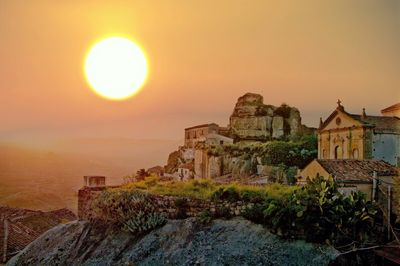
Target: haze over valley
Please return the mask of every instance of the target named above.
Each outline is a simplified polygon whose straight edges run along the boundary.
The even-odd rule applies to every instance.
[[[124,138],[110,138],[104,139],[86,138],[84,139],[73,139],[58,141],[49,144],[43,149],[22,147],[15,144],[0,144],[0,205],[5,206],[45,210],[52,210],[66,207],[72,210],[76,210],[77,202],[76,194],[78,189],[83,186],[83,175],[104,175],[108,177],[107,184],[114,185],[122,183],[122,176],[134,174],[138,169],[151,167],[155,165],[164,165],[169,152],[175,149],[182,142],[178,140],[139,140]]]

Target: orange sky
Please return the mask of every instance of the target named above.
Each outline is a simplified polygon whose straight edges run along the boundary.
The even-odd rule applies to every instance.
[[[358,112],[365,106],[370,114],[377,114],[379,110],[400,100],[400,1],[337,0],[327,1],[213,1],[43,1],[2,0],[0,6],[0,140],[19,140],[30,141],[62,137],[82,137],[183,138],[183,127],[213,121],[225,126],[237,98],[249,91],[263,94],[265,103],[277,105],[284,102],[299,108],[307,125],[317,126],[320,116],[326,117],[335,107],[336,100],[340,98],[349,111]],[[120,34],[128,35],[145,49],[150,63],[149,81],[138,94],[126,101],[114,102],[100,98],[89,89],[84,79],[82,65],[87,49],[100,37]]]

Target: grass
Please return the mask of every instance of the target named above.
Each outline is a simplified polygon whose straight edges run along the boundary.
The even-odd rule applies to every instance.
[[[251,201],[255,199],[275,198],[278,199],[286,195],[291,194],[299,187],[295,186],[290,186],[278,184],[274,184],[267,186],[257,186],[245,185],[237,183],[225,184],[219,184],[209,179],[193,180],[184,182],[180,181],[160,181],[159,177],[151,176],[142,181],[130,183],[118,188],[124,190],[138,190],[147,192],[153,194],[174,196],[204,199],[223,199]]]

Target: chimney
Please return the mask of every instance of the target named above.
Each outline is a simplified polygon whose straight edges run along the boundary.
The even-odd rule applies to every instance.
[[[322,116],[321,118],[320,116],[319,128],[321,128],[323,124]]]

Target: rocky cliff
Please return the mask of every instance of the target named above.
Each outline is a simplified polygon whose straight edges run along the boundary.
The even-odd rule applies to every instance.
[[[229,123],[230,134],[237,140],[264,141],[299,135],[306,133],[312,133],[313,130],[303,125],[302,126],[300,113],[298,109],[284,104],[278,107],[264,104],[262,95],[251,93],[247,93],[239,98],[230,117],[230,125]]]
[[[56,227],[43,235],[10,261],[7,265],[327,265],[338,256],[338,252],[329,246],[309,244],[302,241],[289,241],[283,240],[271,234],[264,228],[241,218],[237,218],[230,220],[215,220],[209,225],[203,225],[193,218],[183,220],[171,220],[164,226],[142,237],[136,237],[131,234],[110,229],[98,228],[89,223],[82,221],[78,221]]]

